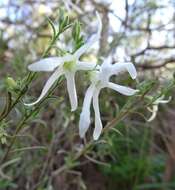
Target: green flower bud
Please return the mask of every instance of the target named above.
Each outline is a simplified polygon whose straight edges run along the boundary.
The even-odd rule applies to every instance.
[[[7,144],[7,139],[4,137],[2,137],[1,140],[1,144]]]
[[[13,90],[17,89],[17,85],[18,86],[15,80],[11,77],[7,77],[5,80],[5,86],[9,89]]]

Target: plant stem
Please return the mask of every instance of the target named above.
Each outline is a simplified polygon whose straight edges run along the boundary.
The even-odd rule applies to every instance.
[[[29,72],[28,77],[27,75],[27,80],[25,82],[24,86],[16,99],[9,108],[7,112],[0,117],[0,122],[8,116],[11,111],[16,105],[25,94],[27,92],[29,84],[32,82],[36,75],[36,73]],[[57,40],[58,40],[60,34],[61,34],[59,31],[58,33],[51,41],[49,45],[45,51],[44,52],[42,56],[42,58],[43,58],[47,57],[49,52],[53,46],[56,41]]]
[[[18,124],[14,133],[14,135],[8,147],[6,152],[5,152],[4,156],[1,161],[1,163],[4,163],[8,157],[10,151],[12,147],[16,140],[17,136],[17,135],[25,124],[28,119],[32,116],[33,112],[38,111],[40,109],[40,105],[47,99],[56,87],[57,86],[56,84],[53,88],[43,100],[39,103],[35,109],[30,112],[27,116],[24,116],[23,120]],[[36,75],[36,73],[29,72],[25,86],[21,91],[19,95],[16,99],[12,105],[9,109],[7,113],[1,118],[0,117],[0,122],[6,117],[19,101],[25,94],[27,92],[27,88],[28,86],[32,81]],[[43,58],[47,56],[53,45],[59,37],[60,33],[58,33],[52,40],[50,44],[43,54],[42,56]]]
[[[42,104],[51,94],[55,89],[57,87],[58,83],[50,90],[50,91],[46,97],[42,100],[34,110],[31,110],[29,114],[25,116],[24,117],[20,123],[19,121],[19,124],[17,126],[11,141],[9,146],[8,146],[7,150],[4,155],[3,159],[2,157],[1,163],[4,163],[5,161],[8,157],[10,151],[12,147],[16,140],[17,136],[17,135],[20,131],[27,121],[32,115],[35,112],[40,110]]]

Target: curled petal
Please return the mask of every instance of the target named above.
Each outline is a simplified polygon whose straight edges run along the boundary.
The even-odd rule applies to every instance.
[[[93,134],[93,136],[94,140],[98,140],[99,137],[102,131],[102,127],[103,128],[100,116],[99,105],[98,96],[99,98],[99,92],[101,91],[97,90],[94,92],[93,99],[93,106],[95,113],[95,128]]]
[[[96,64],[94,63],[79,61],[78,60],[77,66],[77,70],[91,70],[95,68]]]
[[[147,107],[148,111],[153,112],[153,109],[149,107]]]
[[[153,105],[153,110],[151,110],[152,114],[151,117],[146,121],[150,122],[154,120],[157,114],[158,109],[158,105]]]
[[[90,107],[93,94],[94,90],[94,86],[93,85],[89,85],[91,86],[87,89],[85,96],[83,104],[82,111],[80,115],[79,128],[79,134],[81,138],[84,138],[85,134],[87,131],[90,125]]]
[[[164,100],[164,95],[162,95],[162,96],[158,98],[155,102],[155,104],[160,104],[158,103],[163,104],[165,104],[171,101],[172,97],[171,96],[167,99],[169,100]]]
[[[154,120],[157,114],[158,110],[158,104],[160,103],[161,104],[165,104],[169,102],[170,100],[171,102],[171,98],[170,96],[168,100],[163,100],[164,96],[165,95],[161,96],[161,97],[157,99],[153,105],[153,109],[148,108],[149,111],[153,113],[152,114],[151,117],[146,121],[150,122]]]
[[[137,72],[135,66],[130,62],[126,62],[128,63],[117,63],[113,64],[111,68],[112,70],[112,74],[117,74],[124,71],[128,71],[132,79],[135,79],[137,76]]]
[[[23,104],[27,106],[32,106],[36,104],[42,100],[43,98],[47,93],[54,83],[63,73],[62,69],[58,68],[51,76],[46,83],[42,91],[40,96],[39,97],[35,102],[27,104],[27,103]]]
[[[69,55],[67,55],[63,57],[51,57],[42,59],[28,66],[28,69],[31,71],[52,71],[62,63],[65,63],[63,62],[71,60],[72,57]]]
[[[168,100],[163,100],[159,101],[159,103],[164,104],[166,104],[171,101],[171,97],[170,96]]]
[[[90,48],[94,43],[100,39],[102,27],[102,22],[98,12],[96,12],[97,20],[98,18],[98,22],[97,26],[98,24],[98,29],[97,33],[92,36],[88,41],[89,42],[87,42],[76,51],[74,55],[78,58]]]
[[[69,98],[71,105],[71,111],[75,111],[77,108],[77,103],[78,105],[77,100],[77,96],[75,82],[75,73],[73,72],[67,72],[65,75],[67,82],[67,86]]]
[[[133,95],[137,92],[139,91],[128,87],[126,87],[121,85],[115,84],[111,82],[109,82],[107,87],[108,87],[124,95],[129,96]]]

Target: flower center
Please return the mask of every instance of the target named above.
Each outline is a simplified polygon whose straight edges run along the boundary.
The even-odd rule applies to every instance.
[[[90,81],[97,86],[100,84],[99,73],[99,71],[90,71],[89,74]]]
[[[71,60],[73,61],[65,62],[64,61],[63,67],[65,70],[72,71],[75,69],[76,65],[76,60]]]

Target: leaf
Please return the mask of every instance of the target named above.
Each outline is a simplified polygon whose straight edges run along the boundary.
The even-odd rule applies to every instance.
[[[56,35],[56,31],[53,21],[48,17],[46,17],[48,22],[49,22],[49,23],[51,27],[53,32],[53,36],[55,37]]]

